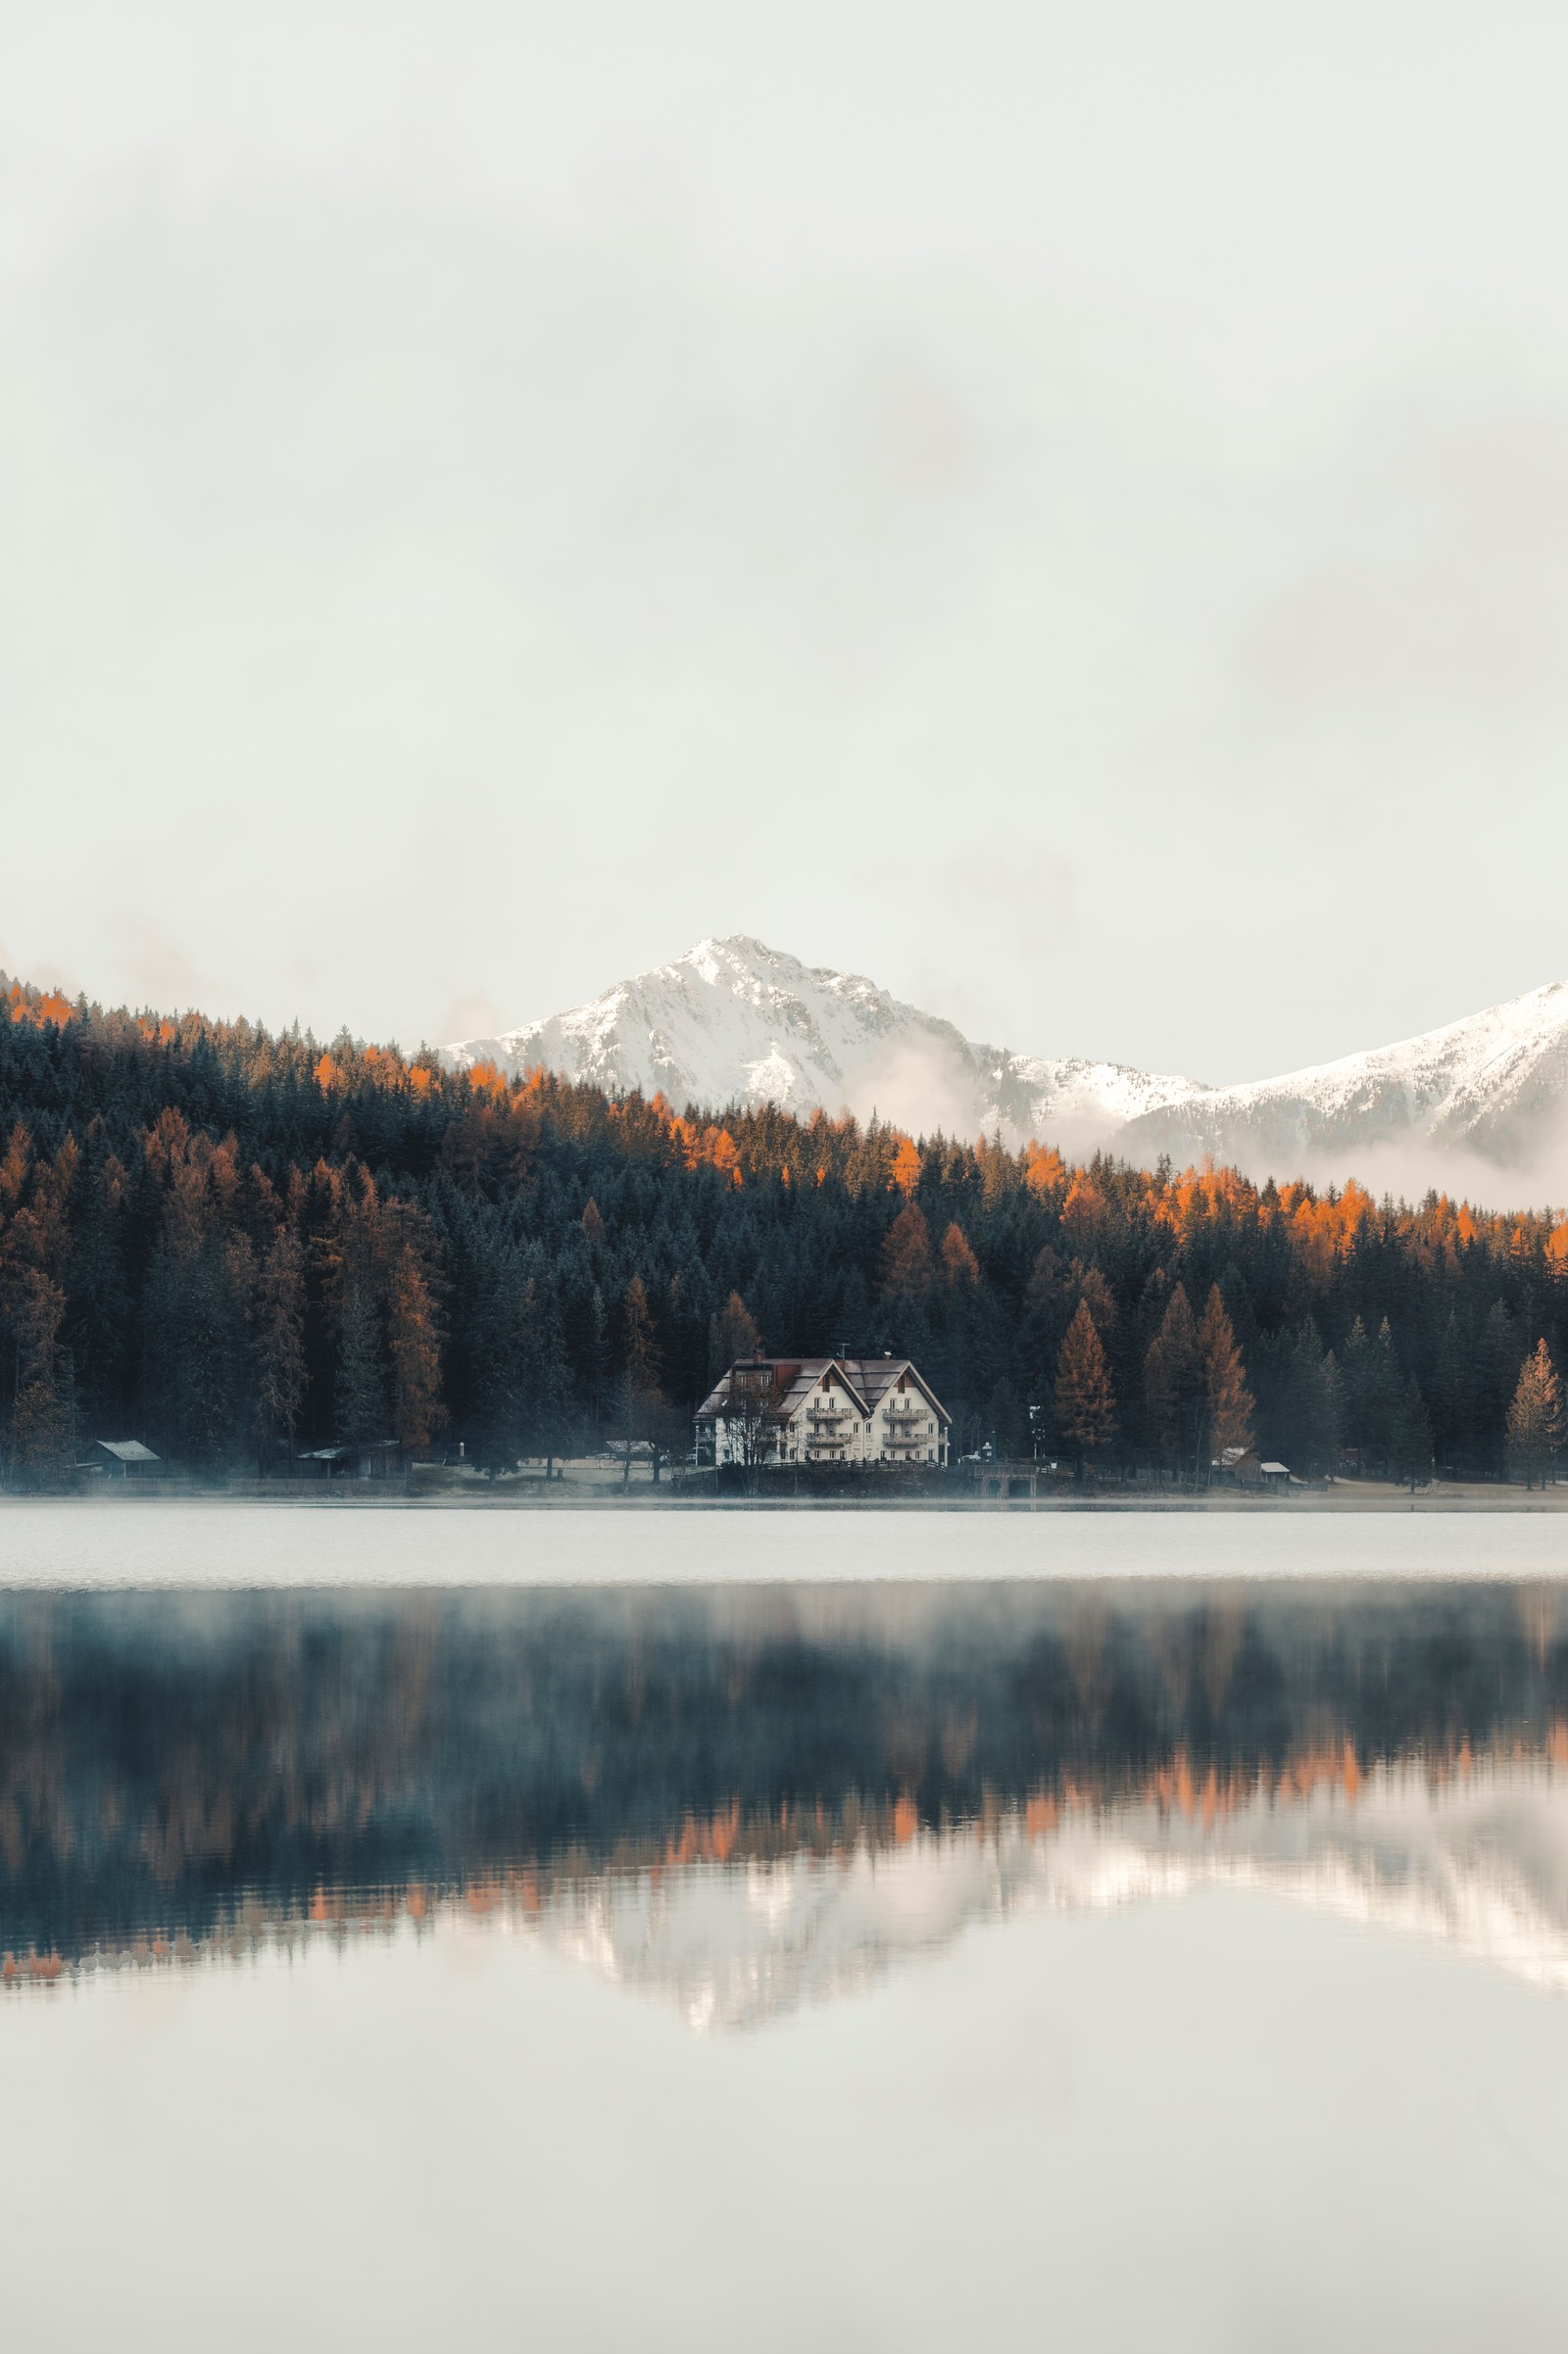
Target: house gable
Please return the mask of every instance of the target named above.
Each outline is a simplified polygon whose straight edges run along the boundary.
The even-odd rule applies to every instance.
[[[840,1359],[814,1360],[804,1365],[790,1415],[791,1436],[798,1450],[830,1449],[835,1455],[858,1450],[870,1418],[870,1408]]]
[[[907,1461],[906,1447],[918,1449],[913,1459],[945,1463],[952,1419],[910,1360],[889,1356],[874,1358],[742,1358],[729,1368],[698,1410],[697,1423],[713,1450],[713,1461],[750,1461],[830,1462]],[[889,1397],[900,1387],[930,1413],[935,1428],[910,1429],[906,1413],[888,1411]]]
[[[899,1369],[913,1388],[917,1389],[926,1401],[939,1425],[946,1429],[951,1427],[952,1418],[929,1384],[910,1360],[905,1360]]]
[[[911,1359],[889,1357],[881,1359],[856,1361],[855,1370],[873,1411],[897,1389],[901,1380],[917,1389],[939,1423],[950,1428],[952,1417]]]

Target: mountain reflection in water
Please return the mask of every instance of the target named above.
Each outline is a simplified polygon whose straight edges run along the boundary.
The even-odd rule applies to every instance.
[[[868,1983],[900,1957],[942,1943],[971,1920],[1032,1907],[1095,1910],[1221,1884],[1271,1890],[1355,1920],[1421,1934],[1544,1986],[1568,1986],[1568,1602],[1557,1588],[1094,1585],[389,1594],[0,1595],[0,1948],[7,1983],[28,1990],[103,1967],[183,1961],[397,1929],[506,1928],[676,2002],[694,2027],[747,2026]]]

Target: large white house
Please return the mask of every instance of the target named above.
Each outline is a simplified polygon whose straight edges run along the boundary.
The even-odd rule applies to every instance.
[[[701,1406],[696,1417],[699,1461],[715,1464],[920,1462],[947,1465],[952,1418],[911,1361],[886,1354],[878,1358],[745,1358],[734,1363]]]

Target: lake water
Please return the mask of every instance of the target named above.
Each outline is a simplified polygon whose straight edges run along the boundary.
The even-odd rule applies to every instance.
[[[1554,1517],[649,1515],[228,1510],[154,1504],[0,1509],[0,2344],[277,2346],[1459,2348],[1561,2343],[1568,2329],[1568,1582]]]

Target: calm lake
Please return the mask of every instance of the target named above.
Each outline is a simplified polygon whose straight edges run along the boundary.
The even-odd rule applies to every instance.
[[[31,2348],[165,2347],[196,2329],[225,2346],[1401,2348],[1560,2344],[1568,2331],[1568,1524],[1551,1517],[468,1513],[146,1505],[0,1507],[0,2341]]]

